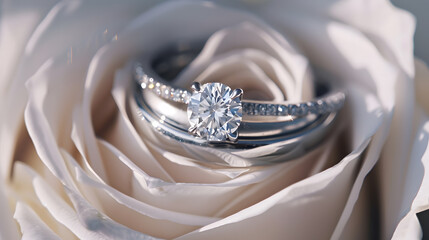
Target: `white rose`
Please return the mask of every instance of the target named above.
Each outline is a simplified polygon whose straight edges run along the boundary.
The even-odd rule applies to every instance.
[[[35,3],[3,2],[3,14],[0,19],[0,97],[1,115],[0,130],[2,193],[0,197],[0,236],[5,239],[23,238],[28,239],[138,239],[151,238],[208,239],[291,239],[327,239],[403,238],[421,233],[414,213],[428,208],[428,175],[424,171],[428,166],[429,100],[424,91],[428,86],[429,71],[423,63],[414,60],[412,51],[413,17],[383,1],[361,2],[357,1],[316,3],[304,1],[250,1],[217,3],[193,1],[173,1],[154,6],[156,1],[117,3],[110,1]],[[313,97],[310,64],[323,69],[342,81],[348,91],[347,102],[337,128],[321,146],[295,161],[264,167],[227,168],[198,163],[198,156],[185,151],[181,145],[164,138],[132,121],[132,111],[126,103],[130,80],[129,60],[156,51],[168,43],[192,41],[196,39],[207,39],[203,51],[176,81],[184,85],[195,79],[206,81],[222,78],[228,83],[261,90],[267,99],[308,99]],[[212,158],[220,158],[226,161],[240,161],[240,156],[213,154]]]

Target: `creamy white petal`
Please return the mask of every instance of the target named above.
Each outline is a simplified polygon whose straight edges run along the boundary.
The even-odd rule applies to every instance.
[[[416,117],[417,123],[417,127],[412,144],[413,147],[408,164],[406,168],[406,177],[404,181],[404,192],[401,199],[401,207],[400,212],[402,218],[396,227],[393,235],[393,239],[403,239],[414,235],[417,237],[421,237],[421,228],[419,221],[416,216],[416,213],[429,209],[429,195],[427,191],[429,187],[429,178],[427,174],[429,167],[429,116],[425,114],[419,109],[417,109]]]
[[[244,50],[242,51],[237,50],[225,54],[221,54],[211,59],[203,69],[205,69],[193,81],[204,83],[211,82],[221,82],[227,85],[233,89],[240,88],[244,90],[246,99],[267,100],[279,102],[286,100],[286,95],[281,91],[279,86],[267,75],[262,67],[265,65],[269,65],[269,60],[278,63],[278,61],[261,51]],[[286,79],[283,80],[286,82],[291,82]],[[190,71],[188,68],[185,73]],[[184,85],[189,87],[189,84]]]
[[[3,177],[8,177],[10,174],[14,151],[18,145],[17,141],[23,128],[23,116],[27,97],[24,84],[48,59],[58,54],[64,54],[62,58],[72,62],[73,52],[83,46],[83,54],[90,58],[93,51],[112,39],[122,26],[135,16],[143,11],[153,4],[153,1],[138,2],[130,1],[135,4],[101,4],[95,1],[89,2],[58,2],[37,5],[37,8],[31,8],[35,14],[34,18],[28,19],[38,25],[23,23],[23,25],[31,27],[36,25],[35,29],[24,30],[27,40],[17,45],[22,53],[12,73],[6,71],[8,79],[1,79],[9,85],[7,93],[2,100],[0,110],[9,116],[1,121],[0,141],[2,158],[1,167]],[[15,25],[21,22],[4,22],[8,25],[4,29],[23,28]],[[93,18],[94,12],[98,12],[98,18]],[[62,40],[58,42],[58,35]],[[18,43],[23,40],[17,40]]]
[[[416,68],[415,89],[417,104],[413,121],[414,125],[413,140],[411,143],[412,149],[406,170],[406,176],[404,180],[404,193],[401,199],[401,210],[402,218],[395,230],[393,235],[393,239],[402,239],[409,236],[415,236],[416,239],[421,237],[422,232],[420,224],[415,213],[429,209],[429,195],[427,191],[429,188],[429,177],[427,173],[429,168],[429,102],[427,98],[427,93],[424,92],[425,87],[429,86],[428,82],[429,76],[429,70],[426,65],[418,60],[415,63]]]
[[[94,191],[101,191],[107,193],[104,195],[97,193],[105,198],[99,199],[102,203],[105,212],[109,214],[114,213],[114,218],[120,220],[133,228],[137,228],[147,233],[160,236],[158,237],[171,238],[178,235],[195,228],[195,226],[208,224],[209,223],[218,220],[217,218],[207,217],[171,211],[155,207],[137,200],[118,191],[112,187],[99,182],[93,179],[85,173],[83,169],[68,155],[66,155],[68,163],[74,168],[76,179],[82,188],[83,185]],[[159,231],[159,228],[164,229],[164,231]]]
[[[426,89],[429,89],[429,81],[427,80],[429,77],[429,69],[426,63],[418,59],[415,59],[415,67],[416,72],[415,83],[415,88],[416,100],[421,107],[423,111],[425,111],[428,116],[429,114],[429,97],[427,93]]]
[[[12,83],[10,80],[15,73],[24,50],[24,48],[34,29],[43,19],[55,3],[55,1],[47,0],[36,4],[31,1],[2,1],[1,5],[0,26],[0,52],[2,52],[0,59],[0,65],[2,66],[2,70],[0,73],[0,96],[4,96]]]
[[[390,1],[382,0],[368,1],[354,0],[340,1],[336,0],[312,1],[291,1],[273,0],[268,2],[262,1],[255,4],[246,4],[246,1],[221,1],[227,5],[232,4],[253,12],[269,23],[274,25],[277,30],[282,29],[284,25],[288,25],[288,22],[283,21],[284,17],[292,16],[294,18],[299,18],[303,17],[307,19],[315,18],[321,21],[328,19],[337,22],[341,22],[360,31],[372,42],[385,58],[386,61],[396,64],[409,76],[413,76],[414,72],[413,60],[413,38],[415,26],[415,19],[413,15],[408,12],[394,6]],[[311,30],[296,22],[295,26],[304,32],[311,31]],[[285,32],[290,36],[296,37],[290,32]],[[296,40],[297,44],[301,40]],[[332,57],[327,54],[326,57]]]
[[[18,230],[12,217],[12,214],[6,193],[5,194],[6,187],[3,182],[0,182],[0,209],[2,209],[2,214],[0,214],[0,239],[17,239],[19,235]]]
[[[364,178],[374,165],[377,160],[384,142],[388,134],[390,122],[392,118],[392,109],[395,102],[393,94],[395,81],[399,78],[398,73],[392,65],[385,61],[373,44],[360,33],[344,25],[331,22],[325,22],[310,18],[304,19],[296,16],[292,17],[287,15],[283,15],[283,28],[289,33],[294,35],[297,39],[301,40],[299,43],[311,61],[330,71],[336,76],[350,85],[350,89],[355,86],[354,82],[371,89],[376,89],[376,95],[385,110],[384,119],[384,123],[381,125],[383,129],[379,130],[379,137],[372,141],[374,152],[369,157],[364,166],[352,193],[344,213],[344,217],[341,219],[336,231],[335,236],[341,232],[346,221],[357,198],[359,190]],[[329,61],[321,56],[329,56]],[[371,132],[362,131],[366,134]],[[386,78],[392,81],[385,81]],[[361,68],[366,70],[359,71]],[[303,32],[301,29],[307,29]],[[350,48],[353,44],[354,48]]]
[[[257,239],[276,239],[293,238],[308,239],[316,237],[318,238],[329,238],[332,230],[326,227],[330,224],[335,224],[341,212],[341,207],[344,203],[348,194],[343,194],[350,186],[350,175],[360,165],[359,157],[361,153],[367,145],[365,144],[345,158],[338,164],[320,173],[296,183],[286,188],[264,200],[239,212],[182,237],[178,239],[217,239],[232,236],[236,238]],[[307,228],[311,225],[311,231]],[[264,223],[270,222],[269,226]]]
[[[312,83],[307,60],[297,52],[287,40],[273,29],[260,22],[254,20],[221,30],[212,35],[208,40],[200,54],[185,71],[181,74],[177,80],[177,84],[185,86],[190,85],[189,81],[196,78],[206,68],[215,64],[216,60],[219,61],[230,52],[238,51],[253,50],[264,52],[281,64],[283,71],[275,71],[274,74],[264,67],[266,73],[282,92],[287,96],[288,100],[295,101],[312,98],[313,94]],[[266,63],[258,63],[261,67],[270,63],[265,59]],[[276,69],[274,64],[273,68]]]
[[[62,239],[49,229],[49,228],[29,206],[23,203],[18,202],[16,206],[14,217],[19,223],[22,234],[22,238],[20,239],[27,240],[33,239],[36,240],[57,240]],[[8,238],[11,239],[13,238]]]
[[[115,223],[105,216],[91,207],[77,195],[72,192],[68,192],[71,199],[74,204],[78,208],[76,212],[62,199],[54,192],[50,190],[41,178],[36,177],[33,181],[33,185],[37,195],[42,203],[52,215],[53,217],[67,227],[81,239],[153,239],[152,237],[139,233]]]

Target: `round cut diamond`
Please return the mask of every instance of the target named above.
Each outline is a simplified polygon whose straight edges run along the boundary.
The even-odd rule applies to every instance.
[[[189,131],[196,135],[209,141],[224,141],[229,140],[234,141],[237,137],[237,131],[242,119],[242,111],[241,94],[238,94],[229,87],[220,83],[208,83],[201,86],[199,90],[194,92],[191,97],[187,108],[188,118],[191,126]]]

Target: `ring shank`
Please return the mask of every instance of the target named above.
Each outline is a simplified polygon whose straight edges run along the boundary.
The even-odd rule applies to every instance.
[[[265,121],[250,121],[244,117],[239,128],[240,137],[250,137],[271,136],[294,131],[314,122],[317,119],[318,115],[311,114],[305,116],[293,118],[288,116],[280,117],[276,117],[274,121],[269,122]],[[151,112],[164,122],[173,125],[186,132],[189,127],[189,122],[187,118],[187,112],[184,104],[180,104],[170,101],[166,101],[160,98],[153,92],[140,90],[137,94],[141,95],[141,101],[147,105]]]
[[[338,90],[311,101],[298,103],[283,102],[279,103],[264,101],[255,101],[243,100],[242,103],[243,115],[254,116],[287,116],[298,117],[310,114],[322,114],[337,111],[344,105],[345,97],[345,92]],[[170,101],[187,104],[191,96],[191,92],[181,88],[173,87],[164,80],[156,76],[153,77],[147,74],[142,64],[136,64],[134,71],[135,80],[140,86],[144,90],[152,91],[162,98]]]

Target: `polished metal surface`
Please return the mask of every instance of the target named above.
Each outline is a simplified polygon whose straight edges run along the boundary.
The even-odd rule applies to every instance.
[[[171,53],[155,60],[149,57],[140,60],[135,66],[133,72],[134,79],[129,104],[132,110],[133,122],[147,129],[147,126],[169,139],[173,139],[195,154],[206,154],[212,151],[226,152],[233,155],[237,154],[239,161],[235,160],[233,165],[244,166],[263,165],[276,162],[286,161],[300,156],[320,144],[333,127],[339,111],[345,102],[345,93],[340,90],[326,90],[326,86],[316,90],[324,89],[324,93],[311,101],[296,103],[284,102],[250,101],[242,98],[243,117],[237,129],[237,134],[233,141],[212,141],[197,136],[189,132],[190,122],[187,106],[192,95],[201,91],[199,83],[193,83],[193,90],[187,90],[181,87],[172,85],[171,80],[195,58],[195,51],[186,50]],[[231,166],[230,162],[220,161],[214,163]],[[243,93],[240,88],[233,91],[241,97]]]
[[[199,157],[197,161],[206,161],[212,164],[224,165],[236,167],[265,165],[292,160],[308,152],[319,145],[334,128],[338,113],[334,112],[318,116],[311,124],[307,124],[293,131],[288,131],[281,134],[266,136],[239,137],[237,142],[233,144],[212,142],[207,141],[189,134],[186,128],[182,128],[170,123],[166,117],[158,117],[143,99],[141,92],[135,92],[134,96],[129,97],[129,105],[131,110],[132,120],[138,129],[145,129],[149,128],[161,135],[158,136],[175,141],[188,151]],[[234,155],[238,158],[231,162],[226,161],[224,158],[220,157],[215,161],[211,160],[207,160],[207,154],[216,154],[216,152],[223,152],[219,155],[229,154]],[[144,130],[140,130],[140,134],[149,134]]]

